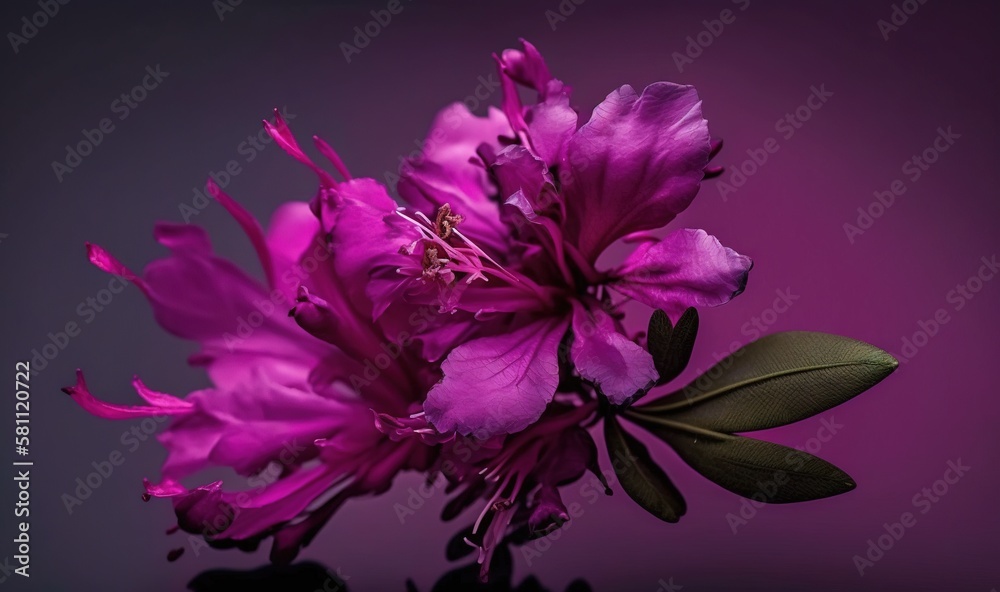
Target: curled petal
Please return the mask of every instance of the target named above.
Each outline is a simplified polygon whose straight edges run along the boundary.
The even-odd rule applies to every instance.
[[[751,259],[723,245],[714,237],[699,229],[678,229],[657,242],[641,244],[613,275],[617,278],[612,285],[618,291],[652,307],[662,309],[675,319],[688,307],[710,307],[726,303],[744,290],[752,264]]]
[[[502,63],[504,72],[512,78],[515,82],[533,89],[540,93],[545,93],[552,76],[543,58],[534,45],[524,39],[520,39],[523,50],[509,49],[503,51],[500,58]]]
[[[535,496],[534,505],[528,521],[529,531],[533,537],[540,537],[548,535],[556,530],[569,520],[569,514],[556,487],[543,485]]]
[[[193,406],[190,402],[162,393],[151,391],[136,378],[134,384],[137,391],[151,405],[145,406],[121,405],[108,403],[95,398],[87,387],[82,371],[76,370],[76,385],[61,389],[85,410],[95,416],[110,419],[128,419],[140,417],[155,417],[169,415],[186,415],[192,410]]]
[[[142,292],[148,294],[148,289],[144,281],[140,278],[128,268],[100,246],[90,243],[86,243],[87,255],[91,263],[103,271],[120,277],[135,284]]]
[[[576,368],[582,377],[596,385],[611,402],[617,405],[623,404],[640,391],[651,386],[658,376],[651,356],[648,352],[619,332],[612,318],[602,310],[592,311],[577,303],[574,307],[573,320],[574,341],[571,350],[571,357]]]
[[[304,164],[316,173],[320,181],[321,186],[325,188],[337,187],[337,183],[329,173],[318,166],[303,152],[287,124],[282,117],[280,111],[274,109],[275,123],[265,120],[263,124],[268,133],[283,150],[295,159]]]

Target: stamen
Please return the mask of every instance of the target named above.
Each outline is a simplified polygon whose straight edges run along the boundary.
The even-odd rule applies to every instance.
[[[423,279],[428,280],[445,280],[445,284],[451,284],[454,280],[454,275],[447,270],[446,267],[450,260],[445,257],[439,257],[438,250],[434,243],[428,242],[425,246],[424,254],[422,258]]]
[[[452,213],[450,204],[446,203],[439,208],[434,225],[436,234],[442,239],[446,239],[450,237],[455,226],[464,220],[463,216]]]
[[[501,278],[512,286],[529,293],[547,305],[551,303],[551,295],[543,288],[528,278],[512,273],[507,270],[455,227],[463,220],[462,216],[453,213],[449,204],[444,204],[439,209],[434,222],[418,210],[407,216],[403,208],[396,210],[396,214],[413,225],[423,237],[425,251],[420,266],[401,271],[404,275],[421,276],[424,281],[433,277],[449,286],[456,280],[455,274],[463,274],[462,278],[467,285],[476,280],[488,281],[486,273]],[[401,254],[411,255],[417,243],[415,242],[400,249]],[[436,274],[444,274],[446,278],[436,278]],[[454,245],[448,238],[458,238]],[[457,301],[448,304],[449,308],[453,308]],[[430,254],[432,246],[435,252]]]

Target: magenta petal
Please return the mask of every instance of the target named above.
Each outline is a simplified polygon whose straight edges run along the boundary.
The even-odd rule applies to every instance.
[[[321,234],[319,221],[305,202],[289,202],[279,207],[272,215],[266,237],[267,245],[270,252],[276,280],[279,288],[289,302],[295,299],[297,284],[310,274],[299,263],[304,257],[308,258],[310,268],[330,265],[331,255]]]
[[[93,415],[107,419],[126,419],[163,416],[170,415],[184,415],[190,413],[193,408],[192,403],[166,394],[152,391],[146,387],[136,378],[133,383],[138,393],[151,405],[145,406],[121,405],[107,403],[94,397],[87,387],[82,371],[77,370],[76,376],[77,380],[74,386],[61,389],[85,410]]]
[[[570,88],[553,79],[541,55],[533,45],[522,39],[523,51],[512,49],[505,50],[499,59],[504,111],[516,132],[525,132],[532,149],[546,164],[557,165],[563,160],[568,142],[576,130],[578,119],[577,113],[570,105]],[[538,102],[526,109],[522,106],[515,83],[534,89],[538,94]]]
[[[286,467],[296,466],[315,455],[314,440],[328,436],[354,423],[359,425],[344,435],[356,437],[360,442],[376,443],[380,436],[373,426],[363,424],[370,417],[366,405],[345,403],[298,388],[292,388],[273,382],[267,375],[257,374],[252,388],[210,389],[193,393],[187,400],[196,407],[190,414],[174,422],[159,438],[170,453],[162,471],[166,477],[177,478],[191,474],[209,465],[230,467],[239,474],[248,475],[262,469],[271,461],[277,461]]]
[[[752,263],[751,259],[724,246],[714,237],[699,229],[679,229],[671,233],[658,242],[641,244],[614,274],[619,278],[613,285],[616,290],[649,306],[662,309],[675,319],[686,307],[708,307],[724,304],[744,290]]]
[[[303,339],[303,333],[287,315],[288,304],[275,299],[271,292],[232,263],[213,254],[204,232],[196,226],[160,223],[156,228],[156,238],[171,249],[172,256],[154,261],[146,267],[144,275],[145,287],[157,321],[164,328],[177,336],[199,342],[202,346],[201,359],[207,364],[214,380],[219,384],[243,380],[254,364],[266,359],[273,362],[272,368],[284,367],[291,374],[301,373],[329,347],[314,339]]]
[[[523,50],[511,49],[504,50],[501,55],[504,72],[512,78],[515,82],[533,89],[544,95],[548,83],[552,78],[549,70],[539,51],[528,41],[521,39]]]
[[[166,480],[160,485],[146,485],[147,495],[172,498],[179,525],[187,532],[202,534],[213,539],[219,538],[237,540],[253,538],[264,534],[268,528],[295,518],[313,501],[335,483],[337,471],[321,464],[314,468],[300,471],[249,491],[229,492],[222,490],[222,482],[218,481],[192,490],[187,490],[174,481]]]
[[[264,271],[268,283],[272,288],[275,284],[275,279],[273,265],[269,248],[262,229],[259,223],[250,213],[231,197],[222,190],[215,181],[210,178],[206,184],[207,189],[214,199],[224,207],[237,222],[250,240],[257,254]]]
[[[618,331],[612,318],[606,313],[600,310],[592,312],[581,305],[574,305],[573,328],[574,339],[571,351],[572,360],[581,376],[596,385],[611,402],[617,405],[623,404],[639,391],[649,387],[658,377],[651,355],[645,350]]]
[[[397,205],[388,195],[385,188],[372,179],[359,178],[341,184],[339,188],[341,203],[331,217],[336,223],[329,229],[339,289],[348,295],[356,308],[370,314],[370,319],[376,319],[393,303],[408,278],[396,272],[411,263],[410,257],[399,253],[401,248],[421,240],[421,234],[413,225],[396,215]]]
[[[710,138],[698,95],[693,87],[661,82],[648,86],[640,97],[628,84],[613,92],[596,108],[589,122],[579,129],[569,143],[567,153],[570,169],[566,175],[565,196],[568,211],[567,236],[576,238],[581,253],[591,262],[612,242],[630,233],[663,227],[688,206],[698,191],[711,150]]]
[[[558,347],[568,325],[565,319],[542,319],[508,333],[474,340],[456,347],[442,363],[443,379],[429,391],[424,407],[428,418],[440,432],[455,431],[463,435],[473,434],[481,440],[498,434],[519,432],[539,418],[552,398],[559,380]]]
[[[560,90],[553,90],[546,99],[528,109],[528,132],[533,149],[548,165],[557,165],[563,161],[569,142],[577,128],[578,116],[575,110],[571,107],[568,93]],[[549,85],[562,88],[560,83],[554,81]]]
[[[334,187],[338,184],[329,173],[318,166],[304,152],[300,147],[279,111],[275,108],[274,113],[275,120],[273,124],[265,119],[263,123],[267,132],[283,150],[291,156],[314,171],[318,176],[321,186],[328,188]]]
[[[514,145],[506,148],[497,154],[496,160],[490,167],[498,185],[501,199],[505,204],[516,206],[527,220],[534,221],[537,215],[558,205],[558,199],[552,177],[544,161],[534,155],[523,146]]]
[[[176,481],[166,479],[157,485],[144,480],[145,488],[144,500],[150,497],[169,498],[173,500],[179,527],[188,532],[202,534],[214,534],[226,529],[233,513],[232,506],[225,499],[225,494],[221,491],[222,482],[218,481],[189,490]]]
[[[148,387],[140,380],[138,376],[135,376],[132,383],[133,387],[140,396],[151,405],[163,408],[181,409],[188,410],[193,406],[190,402],[170,394],[154,391]],[[82,382],[82,372],[78,376],[78,381]]]
[[[90,262],[103,271],[120,277],[135,284],[142,292],[148,296],[148,289],[144,282],[133,272],[108,252],[101,247],[91,243],[86,243],[87,256]]]

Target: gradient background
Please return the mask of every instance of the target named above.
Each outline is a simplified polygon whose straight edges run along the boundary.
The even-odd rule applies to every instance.
[[[671,581],[687,590],[964,590],[987,592],[1000,585],[998,558],[997,336],[1000,331],[999,278],[956,312],[945,296],[999,250],[995,170],[997,155],[997,3],[929,1],[886,41],[875,23],[891,15],[889,0],[820,3],[743,1],[633,3],[587,0],[553,30],[544,12],[559,9],[559,1],[449,4],[403,0],[404,10],[348,65],[338,47],[387,2],[270,2],[245,0],[220,21],[211,2],[70,2],[17,53],[3,47],[4,117],[0,257],[5,285],[1,357],[10,369],[78,316],[77,305],[107,287],[110,278],[87,264],[82,243],[97,241],[136,269],[164,253],[150,237],[154,220],[178,220],[207,175],[237,158],[243,168],[226,189],[263,221],[280,202],[312,196],[315,177],[271,143],[249,164],[236,149],[275,106],[287,106],[300,139],[319,133],[337,148],[355,175],[381,177],[417,146],[437,109],[469,95],[494,70],[490,55],[526,36],[541,49],[555,75],[574,86],[574,99],[584,116],[617,85],[669,80],[697,85],[714,135],[727,141],[718,163],[737,166],[772,136],[781,149],[725,201],[711,181],[676,225],[704,228],[757,262],[745,293],[728,306],[706,312],[689,376],[748,336],[741,328],[757,315],[776,320],[767,331],[810,329],[850,335],[895,352],[939,307],[952,319],[885,383],[837,409],[767,435],[776,442],[805,446],[827,418],[845,426],[817,453],[851,473],[859,488],[841,497],[793,506],[766,506],[734,535],[725,514],[739,512],[742,500],[701,478],[666,450],[659,454],[689,501],[689,513],[677,526],[658,523],[620,493],[589,506],[573,485],[563,495],[586,509],[530,568],[518,558],[517,579],[533,572],[555,590],[582,576],[597,590],[656,590]],[[132,286],[115,298],[32,382],[32,578],[8,577],[3,589],[180,590],[197,572],[216,567],[250,568],[266,563],[266,553],[205,551],[169,564],[164,555],[183,540],[162,535],[173,519],[169,503],[141,503],[141,478],[156,475],[164,453],[152,439],[130,454],[119,439],[132,426],[87,416],[58,391],[83,366],[94,391],[116,401],[132,401],[129,379],[136,372],[154,389],[182,394],[207,384],[204,375],[183,362],[196,347],[159,331],[139,291]],[[447,568],[443,544],[463,523],[439,525],[440,494],[402,526],[391,509],[420,478],[405,474],[385,497],[349,503],[303,554],[347,575],[350,590],[401,590],[408,576],[425,590]],[[110,103],[158,63],[170,76],[60,183],[50,165],[110,112]],[[861,578],[851,560],[904,512],[915,510],[911,498],[943,475],[949,459],[973,467]],[[214,202],[193,220],[209,229],[218,250],[253,268],[253,252],[233,220]],[[127,460],[70,516],[59,497],[116,449]],[[853,245],[842,228],[897,178],[909,188]],[[939,126],[950,126],[962,136],[916,183],[900,172],[903,162],[931,145]],[[701,55],[679,73],[672,57],[727,7],[737,16]],[[820,83],[835,95],[787,141],[775,132],[775,122],[800,105]],[[0,476],[0,542],[14,535],[10,466]],[[15,31],[39,6],[31,0],[4,2],[0,31]],[[799,296],[787,313],[769,316],[778,288]],[[8,392],[0,425],[12,428],[13,392]],[[0,559],[14,554],[11,542],[3,542]]]

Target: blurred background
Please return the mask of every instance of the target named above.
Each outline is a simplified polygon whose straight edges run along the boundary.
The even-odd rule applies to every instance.
[[[318,133],[337,149],[354,175],[382,179],[419,145],[437,109],[461,99],[481,113],[501,99],[491,55],[528,38],[541,50],[555,76],[570,84],[583,119],[613,88],[665,80],[697,85],[713,135],[726,141],[716,162],[729,170],[709,183],[673,227],[704,228],[756,262],[746,292],[730,304],[706,312],[687,378],[761,333],[805,329],[842,334],[873,343],[905,361],[894,375],[864,395],[817,417],[762,435],[822,456],[852,474],[859,487],[846,495],[805,504],[756,508],[698,476],[666,449],[654,448],[689,501],[688,515],[676,526],[657,522],[621,493],[591,503],[572,485],[563,495],[585,509],[541,555],[530,560],[514,552],[515,580],[534,575],[555,591],[582,577],[596,590],[992,590],[998,587],[997,369],[1000,273],[988,264],[1000,251],[996,186],[998,78],[996,28],[1000,7],[994,2],[838,2],[541,0],[483,3],[400,0],[387,24],[370,24],[389,0],[354,2],[72,2],[13,0],[3,4],[3,174],[0,178],[0,263],[5,285],[1,361],[9,367],[53,347],[31,383],[31,579],[13,575],[14,489],[8,475],[0,492],[0,556],[4,589],[179,590],[205,569],[251,569],[267,563],[266,553],[208,550],[168,563],[167,551],[184,543],[163,533],[174,522],[170,504],[141,502],[142,477],[156,478],[164,453],[139,422],[108,422],[88,416],[59,391],[83,367],[93,390],[117,402],[131,402],[133,373],[157,390],[182,394],[207,385],[203,372],[184,363],[196,347],[160,331],[138,289],[111,292],[108,276],[86,263],[84,241],[99,243],[136,270],[164,253],[150,235],[155,220],[188,221],[207,227],[218,251],[255,270],[255,258],[243,234],[222,208],[197,196],[210,173],[263,222],[284,201],[311,198],[315,177],[270,142],[257,141],[261,120],[280,107],[301,140]],[[421,477],[404,474],[386,496],[350,502],[301,555],[345,579],[351,590],[402,590],[409,577],[424,591],[448,568],[443,545],[465,522],[439,523],[440,493],[401,525],[392,504],[405,502]],[[915,514],[915,525],[862,570],[855,560],[906,511]],[[64,503],[95,468],[117,451],[125,459],[77,506]],[[951,461],[970,467],[957,482],[938,487]],[[13,392],[9,393],[0,425],[13,426]],[[69,321],[81,327],[77,336],[61,338]]]

